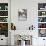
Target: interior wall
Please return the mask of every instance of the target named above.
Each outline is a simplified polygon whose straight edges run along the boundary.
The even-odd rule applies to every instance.
[[[36,36],[37,35],[38,36],[38,29],[37,28],[38,28],[38,3],[45,3],[46,2],[46,0],[11,0],[11,22],[14,23],[14,25],[16,25],[16,28],[18,31],[19,32],[19,30],[27,30],[29,26],[31,26],[33,24],[35,26],[35,30],[34,30],[36,32],[36,34],[33,33],[34,34],[34,36]],[[18,9],[27,9],[27,21],[18,21]],[[43,44],[43,39],[41,38],[34,37],[32,41],[33,41],[33,44],[34,46],[40,46],[40,44]],[[26,32],[26,31],[25,31]],[[42,39],[42,40],[41,39]],[[40,40],[41,40],[41,41]],[[35,42],[36,41],[36,42]],[[38,44],[39,43],[39,44]],[[43,46],[43,45],[42,46]]]
[[[30,27],[28,26],[34,25],[36,28],[37,26],[36,25],[38,25],[34,23],[37,23],[37,2],[36,1],[26,0],[28,1],[24,0],[18,0],[20,1],[16,0],[14,1],[12,1],[11,4],[11,11],[12,9],[11,13],[12,17],[11,18],[12,21],[10,22],[14,22],[15,26],[16,24],[16,29],[19,30],[26,30]],[[27,9],[27,21],[19,21],[18,18],[18,9]],[[15,3],[14,4],[14,2],[15,2]],[[34,4],[34,5],[33,6],[33,4]]]

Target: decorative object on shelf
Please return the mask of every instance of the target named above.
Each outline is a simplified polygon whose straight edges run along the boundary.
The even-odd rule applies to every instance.
[[[11,30],[16,30],[16,26],[12,23],[11,24]]]
[[[35,27],[32,25],[30,27],[29,25],[29,30],[34,30]]]
[[[8,3],[0,3],[0,10],[8,10]]]
[[[7,21],[8,17],[0,17],[0,22],[9,22]]]
[[[1,11],[1,7],[0,5],[0,9]]]
[[[46,22],[46,17],[38,17],[38,22]]]
[[[21,21],[26,21],[27,19],[27,9],[19,9],[18,12],[18,20]]]
[[[0,35],[5,35],[5,37],[8,37],[8,23],[0,23]]]
[[[38,22],[42,22],[44,20],[40,17],[38,17]]]
[[[46,10],[46,5],[45,8]]]
[[[0,11],[0,16],[8,16],[8,11]]]
[[[42,15],[45,15],[45,12],[42,12]]]
[[[5,6],[5,10],[8,10],[8,6]]]
[[[43,23],[38,23],[38,28],[46,28],[46,23],[41,24]]]
[[[46,10],[46,3],[38,3],[38,10]]]
[[[46,16],[46,11],[38,11],[38,16]]]
[[[0,29],[3,30],[8,30],[8,23],[0,23]]]
[[[42,11],[42,16],[46,16],[46,11]]]
[[[44,8],[40,8],[40,10],[44,10]]]
[[[46,37],[46,29],[39,29],[39,37]]]

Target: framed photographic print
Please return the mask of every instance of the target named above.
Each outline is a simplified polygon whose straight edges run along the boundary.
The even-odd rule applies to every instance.
[[[26,21],[27,19],[27,9],[19,9],[18,12],[18,20],[21,21]]]

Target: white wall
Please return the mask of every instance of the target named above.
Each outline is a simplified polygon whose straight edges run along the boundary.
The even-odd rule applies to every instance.
[[[11,22],[14,23],[16,26],[17,30],[15,31],[20,32],[20,30],[23,32],[25,31],[26,34],[26,31],[25,30],[30,26],[33,24],[35,26],[35,30],[34,31],[36,32],[36,34],[33,33],[34,35],[33,36],[37,36],[36,38],[35,37],[33,38],[33,46],[38,46],[38,43],[43,43],[43,41],[41,40],[42,38],[38,38],[38,30],[37,27],[38,27],[38,18],[37,17],[38,17],[38,3],[45,3],[46,2],[46,0],[11,0]],[[27,9],[27,21],[18,21],[18,9]],[[23,31],[22,30],[23,30]],[[37,39],[37,40],[36,40]],[[40,42],[41,41],[41,42]],[[39,46],[40,46],[40,45]]]
[[[34,23],[36,22],[37,23],[36,21],[37,21],[37,16],[36,15],[38,14],[36,13],[37,12],[37,4],[36,3],[38,3],[36,2],[36,3],[34,1],[31,1],[31,0],[13,0],[11,1],[11,15],[13,16],[11,17],[12,22],[14,22],[15,25],[16,25],[17,30],[26,30],[29,26],[31,26],[32,24],[36,26]],[[27,9],[27,21],[18,21],[18,9]],[[34,4],[33,6],[32,4]],[[16,2],[14,3],[14,2]],[[35,12],[35,13],[34,12]],[[36,18],[36,19],[35,18]],[[35,20],[36,20],[36,21]]]
[[[36,35],[37,37],[37,31],[38,33],[37,29],[38,25],[37,27],[37,10],[38,6],[37,8],[38,4],[37,6],[37,0],[32,1],[34,0],[11,0],[11,22],[13,22],[16,26],[17,29],[16,32],[20,32],[20,29],[22,34],[22,32],[25,33],[23,32],[27,33],[26,27],[27,28],[33,24],[35,26],[35,30],[34,30],[36,33],[35,37]],[[27,9],[27,21],[18,21],[18,9]],[[35,34],[34,32],[33,34]],[[26,31],[25,32],[25,30],[26,30]],[[30,33],[29,32],[29,34],[30,34]],[[36,42],[36,44],[37,44],[37,43]]]
[[[44,3],[46,2],[46,0],[11,0],[11,22],[13,22],[16,26],[17,30],[25,30],[30,26],[33,24],[35,27],[36,30],[38,26],[37,22],[38,24],[38,18],[37,17],[38,13],[37,8],[38,10],[38,3],[41,3],[39,2]],[[27,21],[18,21],[18,9],[27,9]]]

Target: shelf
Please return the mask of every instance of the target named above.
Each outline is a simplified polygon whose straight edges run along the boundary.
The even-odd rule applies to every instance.
[[[8,19],[8,3],[0,3],[0,28],[1,32],[0,30],[0,35],[5,35],[5,37],[8,37],[8,22],[9,24]]]
[[[0,16],[1,17],[9,17],[7,16]]]
[[[9,11],[7,10],[0,10],[1,11]]]
[[[46,29],[46,28],[37,28],[40,29]]]
[[[37,22],[40,23],[46,23],[46,22]]]
[[[46,15],[42,16],[37,16],[40,17],[46,17]]]
[[[9,23],[7,22],[0,22],[1,23]]]
[[[37,10],[40,11],[46,11],[46,10]]]
[[[41,37],[46,37],[46,3],[39,3],[38,6],[38,36]]]

